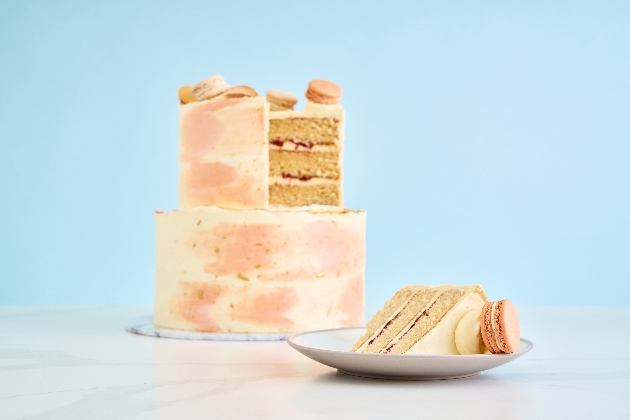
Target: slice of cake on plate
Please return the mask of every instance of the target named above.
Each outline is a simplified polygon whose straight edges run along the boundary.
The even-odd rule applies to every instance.
[[[401,354],[472,354],[508,352],[516,351],[521,337],[515,308],[507,299],[496,303],[489,302],[483,289],[478,285],[463,286],[443,285],[441,286],[407,286],[399,290],[367,324],[365,334],[356,342],[351,351],[362,353]],[[500,349],[496,342],[505,343]]]

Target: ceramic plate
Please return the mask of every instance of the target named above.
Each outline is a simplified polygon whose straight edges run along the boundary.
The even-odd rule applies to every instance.
[[[341,372],[351,375],[382,379],[417,380],[451,379],[477,375],[482,371],[494,368],[516,359],[530,351],[533,346],[532,342],[522,339],[519,350],[513,354],[481,355],[396,355],[354,353],[349,351],[353,345],[365,331],[365,328],[346,328],[340,329],[325,330],[294,334],[287,338],[287,343],[302,354],[318,362],[337,369]]]

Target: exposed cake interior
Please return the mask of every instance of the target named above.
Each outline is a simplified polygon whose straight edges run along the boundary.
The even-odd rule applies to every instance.
[[[269,136],[269,204],[273,206],[302,206],[316,204],[342,206],[343,202],[341,186],[342,176],[343,126],[343,108],[311,105],[312,110],[307,108],[303,111],[280,111],[270,113]]]
[[[341,192],[339,185],[332,183],[299,185],[275,183],[270,185],[269,190],[269,194],[270,204],[274,206],[301,206],[310,205],[313,203],[335,206],[339,205]]]
[[[383,326],[371,344],[365,347],[362,352],[369,353],[381,353],[395,337],[420,313],[428,306],[435,295],[435,290],[431,288],[422,288],[417,290],[404,307],[396,313],[394,317]]]
[[[269,139],[272,140],[285,142],[302,143],[306,145],[335,145],[339,139],[340,118],[331,116],[329,117],[316,117],[312,118],[298,116],[301,114],[296,114],[296,117],[290,118],[272,119],[270,122],[270,134]]]
[[[381,351],[385,353],[398,354],[403,354],[437,325],[444,316],[457,302],[462,297],[464,292],[464,288],[454,288],[449,290],[440,290],[436,291],[436,296],[430,307],[421,313],[408,325],[399,334],[386,348]]]
[[[401,308],[413,297],[417,288],[413,286],[406,286],[396,292],[394,296],[385,303],[384,307],[379,310],[370,320],[366,325],[366,331],[354,345],[351,351],[355,352],[364,346],[369,344],[368,341],[382,330],[382,326],[387,323],[389,319],[399,313]]]

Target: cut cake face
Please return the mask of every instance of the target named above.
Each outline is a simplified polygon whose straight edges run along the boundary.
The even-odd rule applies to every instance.
[[[279,111],[270,113],[269,136],[269,159],[270,171],[269,198],[271,206],[302,206],[314,204],[343,206],[342,185],[342,163],[344,120],[344,109],[338,105],[319,105],[308,103],[304,111]]]

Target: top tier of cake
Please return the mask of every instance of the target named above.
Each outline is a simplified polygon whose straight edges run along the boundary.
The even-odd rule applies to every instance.
[[[306,95],[308,101],[303,110],[292,110],[298,98],[286,92],[269,91],[265,97],[259,96],[254,89],[244,86],[229,87],[220,76],[213,76],[192,88],[186,87],[180,89],[179,176],[179,207],[212,206],[235,209],[266,208],[280,206],[303,206],[315,204],[343,206],[342,181],[342,158],[344,131],[344,109],[338,104],[342,89],[331,82],[318,80],[310,82]]]

